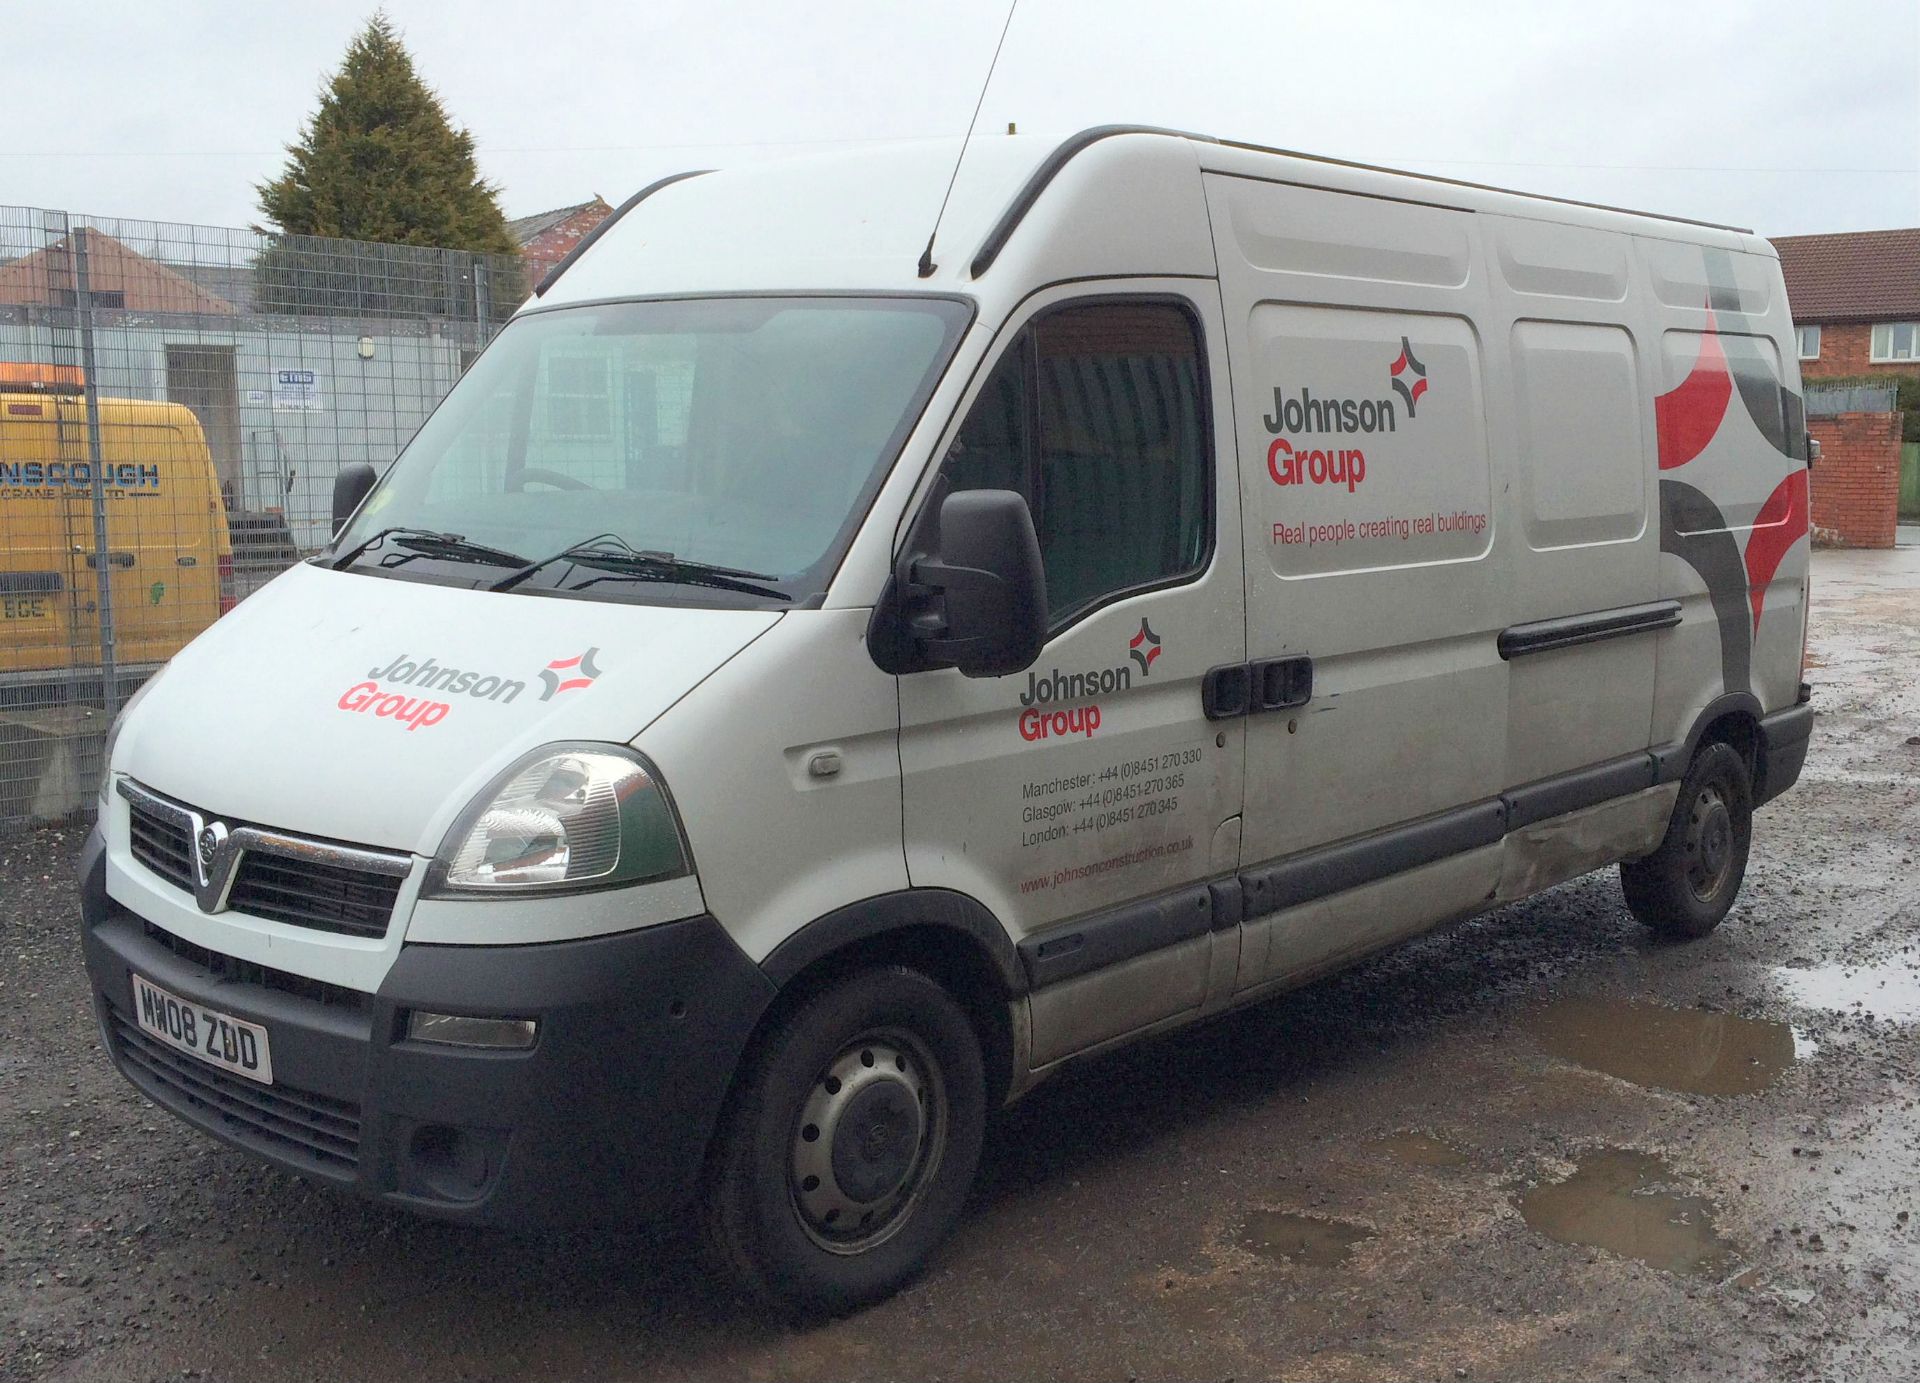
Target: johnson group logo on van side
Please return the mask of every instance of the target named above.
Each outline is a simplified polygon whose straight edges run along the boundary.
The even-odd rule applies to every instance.
[[[1032,742],[1069,736],[1094,737],[1103,721],[1102,708],[1096,699],[1084,706],[1053,710],[1054,703],[1101,697],[1130,689],[1135,668],[1123,664],[1074,672],[1053,668],[1043,675],[1030,670],[1027,688],[1019,695],[1018,731],[1023,739]],[[1164,644],[1143,616],[1138,631],[1128,640],[1128,656],[1144,678],[1150,675],[1152,665],[1164,651]]]
[[[1394,390],[1406,401],[1410,420],[1416,416],[1416,403],[1429,389],[1426,369],[1414,355],[1408,337],[1402,336],[1401,353],[1389,367],[1390,382]]]
[[[1266,458],[1270,477],[1276,485],[1339,485],[1354,493],[1366,480],[1367,458],[1362,447],[1317,447],[1298,443],[1283,434],[1368,434],[1397,432],[1398,406],[1393,398],[1316,397],[1304,386],[1295,397],[1288,397],[1283,386],[1273,387],[1273,411],[1262,418],[1267,431],[1274,436]],[[1414,354],[1409,338],[1402,336],[1399,354],[1388,366],[1388,383],[1404,404],[1409,421],[1415,419],[1418,400],[1429,391],[1426,368]]]

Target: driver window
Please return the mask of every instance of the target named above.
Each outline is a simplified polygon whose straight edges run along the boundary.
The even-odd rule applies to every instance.
[[[1184,308],[1169,302],[1106,302],[1061,308],[1036,319],[1004,353],[947,454],[946,472],[953,489],[1002,488],[1021,492],[1032,509],[1048,582],[1050,622],[1055,628],[1119,592],[1171,582],[1199,571],[1210,551],[1210,481],[1197,324]]]

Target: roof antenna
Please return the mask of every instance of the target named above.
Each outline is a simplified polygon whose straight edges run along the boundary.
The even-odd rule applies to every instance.
[[[1001,34],[984,80],[970,121],[925,249],[918,263],[918,277],[923,278],[931,277],[937,267],[932,257],[935,239],[969,142],[975,126],[994,71],[1019,0],[1011,0]]]

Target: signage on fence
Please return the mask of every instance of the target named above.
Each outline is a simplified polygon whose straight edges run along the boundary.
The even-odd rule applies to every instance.
[[[324,410],[324,383],[314,370],[288,369],[277,371],[272,390],[272,410],[276,412],[318,412]]]

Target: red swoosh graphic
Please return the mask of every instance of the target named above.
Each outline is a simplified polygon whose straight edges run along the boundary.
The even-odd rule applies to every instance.
[[[1658,446],[1658,467],[1663,470],[1677,468],[1692,460],[1706,448],[1719,428],[1734,388],[1724,352],[1719,342],[1713,315],[1709,313],[1707,331],[1703,334],[1699,354],[1688,376],[1674,389],[1655,400]]]
[[[1757,516],[1748,541],[1745,558],[1755,630],[1759,623],[1768,587],[1786,553],[1797,540],[1808,533],[1808,479],[1806,470],[1800,469],[1788,475],[1770,495]]]
[[[592,685],[593,679],[589,678],[574,678],[559,683],[554,690],[555,695],[568,690],[575,689]]]

